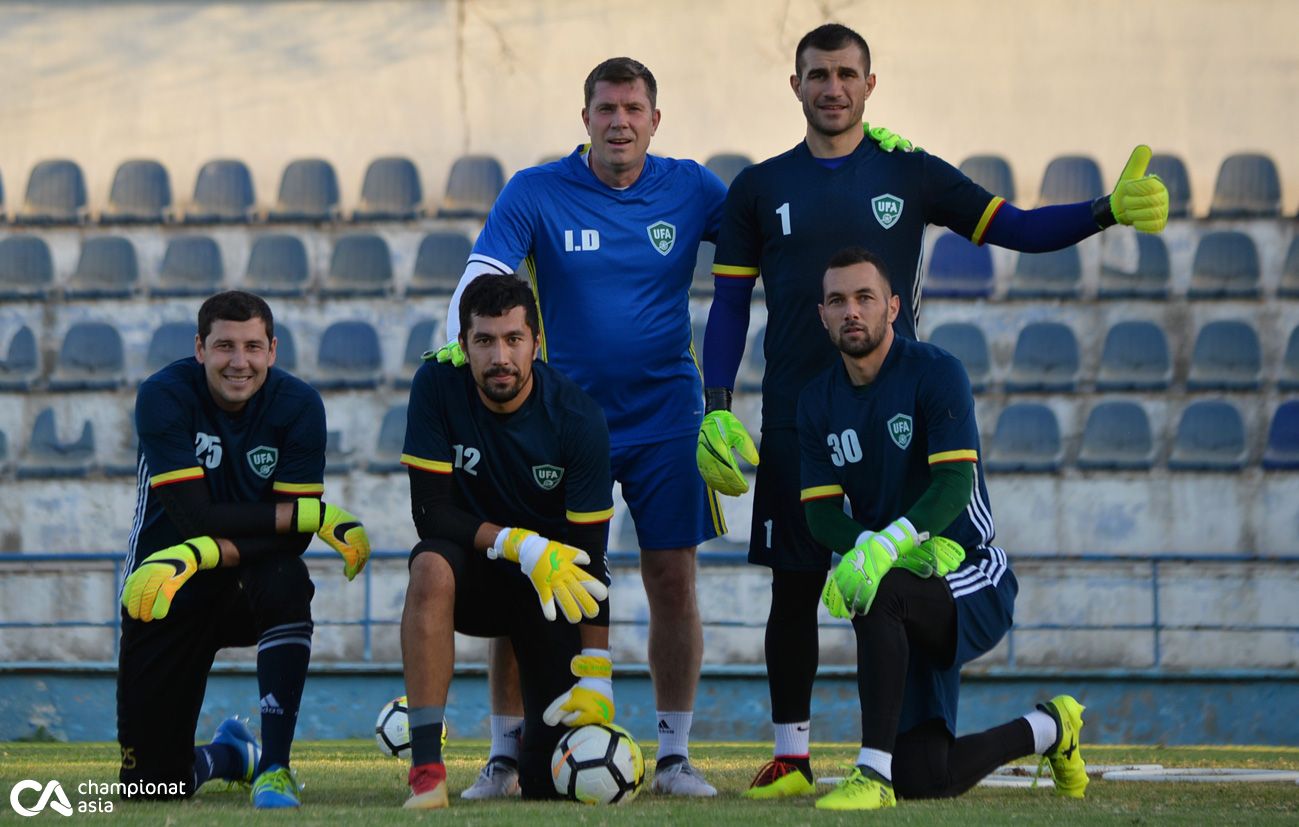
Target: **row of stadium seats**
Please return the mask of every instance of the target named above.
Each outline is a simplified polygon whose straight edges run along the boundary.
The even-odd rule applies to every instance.
[[[307,222],[337,221],[342,217],[337,176],[329,161],[314,158],[294,160],[283,171],[274,207],[258,211],[251,173],[244,162],[233,159],[216,159],[204,164],[197,175],[192,198],[179,219],[187,223],[247,222],[257,220]],[[471,155],[458,158],[452,165],[444,198],[435,211],[426,210],[418,168],[408,157],[381,157],[371,162],[364,175],[359,204],[350,213],[351,220],[409,220],[428,214],[463,217],[484,216],[505,183],[504,168],[493,156]],[[1209,218],[1276,217],[1282,213],[1280,178],[1274,160],[1265,154],[1243,153],[1226,157],[1218,172]],[[114,174],[107,206],[96,216],[101,223],[161,223],[178,219],[168,172],[158,160],[142,159],[123,162]],[[30,173],[22,207],[13,212],[16,223],[82,223],[90,218],[81,168],[72,160],[52,159],[39,162]],[[1058,156],[1048,164],[1040,184],[1039,206],[1090,200],[1110,191],[1096,161],[1089,156]],[[1015,200],[1016,192],[1010,164],[1002,155],[980,155],[966,159],[960,169],[993,193]],[[1189,218],[1191,194],[1186,166],[1179,156],[1163,154],[1153,157],[1149,171],[1161,176],[1169,188],[1172,218]],[[705,164],[729,184],[737,172],[753,162],[745,155],[726,153],[712,156]],[[3,186],[0,182],[0,209],[3,205]]]

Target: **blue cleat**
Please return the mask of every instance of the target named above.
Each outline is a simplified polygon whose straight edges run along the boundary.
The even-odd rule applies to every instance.
[[[222,744],[232,747],[240,756],[240,771],[238,775],[227,780],[244,784],[251,784],[254,773],[261,756],[261,747],[245,723],[235,716],[223,721],[217,728],[211,740],[211,744]]]
[[[274,765],[258,775],[253,784],[251,797],[254,808],[263,809],[297,808],[301,804],[299,795],[301,788],[291,770],[283,765]]]

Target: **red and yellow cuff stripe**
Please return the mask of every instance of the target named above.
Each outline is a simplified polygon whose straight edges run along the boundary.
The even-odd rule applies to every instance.
[[[273,485],[273,492],[281,494],[286,494],[303,497],[319,497],[323,495],[324,491],[324,487],[323,483],[292,483],[277,481]]]
[[[844,492],[840,485],[824,485],[801,489],[800,498],[802,502],[826,498],[843,496]]]
[[[603,510],[588,512],[565,511],[568,522],[578,524],[593,524],[610,521],[615,510],[611,507]]]
[[[977,245],[982,245],[984,241],[984,237],[989,226],[996,214],[1005,203],[1005,199],[997,195],[990,201],[971,236],[970,240]]]
[[[978,462],[978,456],[977,451],[970,449],[963,449],[937,453],[929,455],[928,462],[931,465],[953,462]]]
[[[151,476],[149,481],[150,487],[154,488],[169,484],[204,478],[204,470],[200,465]]]
[[[759,273],[759,267],[726,265],[722,264],[714,264],[712,268],[712,272],[714,276],[737,278],[756,278]]]
[[[452,473],[452,463],[448,461],[437,461],[424,459],[407,454],[400,455],[400,463],[407,466],[428,472],[440,474],[448,474]]]

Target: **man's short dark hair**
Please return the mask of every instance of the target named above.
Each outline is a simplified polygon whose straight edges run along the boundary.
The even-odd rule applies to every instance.
[[[634,83],[638,78],[644,81],[648,96],[651,110],[656,109],[657,85],[654,76],[645,65],[629,57],[615,57],[606,60],[595,67],[587,77],[584,84],[584,107],[589,108],[597,83],[601,81],[613,83]]]
[[[236,289],[215,294],[204,301],[198,312],[197,323],[199,339],[205,343],[214,323],[219,320],[241,322],[256,318],[262,319],[265,325],[268,343],[274,338],[274,325],[272,312],[269,306],[260,296]]]
[[[860,246],[851,246],[841,249],[832,256],[826,266],[826,270],[848,267],[858,264],[867,263],[873,265],[883,278],[889,290],[889,295],[895,295],[896,291],[891,274],[883,260],[876,254]]]
[[[467,286],[461,297],[459,305],[460,336],[464,338],[468,336],[473,316],[488,317],[499,317],[516,307],[524,307],[525,321],[535,337],[539,337],[539,319],[537,305],[530,286],[514,274],[485,274],[477,277]]]
[[[803,69],[803,54],[809,48],[825,51],[837,51],[851,44],[856,46],[860,49],[864,59],[865,76],[871,73],[871,54],[866,40],[852,28],[836,23],[827,23],[807,33],[799,42],[796,48],[795,63],[795,74],[801,78]]]

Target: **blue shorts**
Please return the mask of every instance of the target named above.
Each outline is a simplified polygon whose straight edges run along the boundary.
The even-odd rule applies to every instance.
[[[611,452],[612,477],[621,483],[623,496],[635,525],[639,547],[647,551],[692,547],[725,533],[726,529],[717,495],[706,486],[698,470],[696,458],[697,435],[691,434],[657,443],[613,448]]]
[[[929,655],[915,647],[911,648],[904,700],[898,730],[899,735],[933,718],[944,719],[950,733],[955,737],[961,667],[994,648],[1012,626],[1014,602],[1018,589],[1017,579],[1009,567],[1005,552],[997,547],[982,547],[976,552],[971,552],[962,566],[945,578],[956,606],[956,638],[953,663],[937,664]]]

